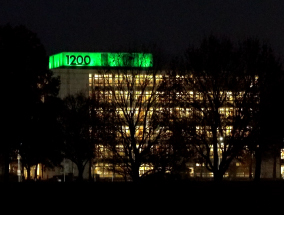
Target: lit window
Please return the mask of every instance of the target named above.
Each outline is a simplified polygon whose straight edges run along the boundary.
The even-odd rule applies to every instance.
[[[284,159],[284,149],[281,149],[281,159]]]
[[[226,126],[226,136],[230,136],[231,134],[231,132],[233,128],[232,126]]]
[[[225,109],[224,108],[220,108],[219,109],[218,108],[219,114],[223,116],[225,113]]]

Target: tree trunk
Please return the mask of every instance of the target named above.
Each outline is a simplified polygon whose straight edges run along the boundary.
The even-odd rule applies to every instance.
[[[255,161],[256,159],[255,168],[255,175],[254,179],[255,181],[259,181],[260,180],[261,172],[261,159],[262,161],[261,154],[261,148],[258,148],[255,153]]]
[[[34,179],[37,180],[37,174],[38,164],[35,165],[35,170]]]
[[[90,158],[89,163],[89,181],[92,181],[92,161]]]
[[[219,170],[218,170],[214,172],[214,181],[218,183],[222,181],[223,177],[223,172]]]
[[[217,132],[213,133],[213,155],[214,163],[213,161],[214,174],[218,174],[219,170],[219,162],[218,151],[217,146],[218,148],[217,139],[216,133]],[[215,128],[214,130],[216,131]]]
[[[28,166],[27,168],[26,166],[27,176],[27,180],[30,180],[30,166]]]
[[[84,166],[77,165],[78,170],[78,174],[77,181],[83,181],[83,178]]]
[[[222,176],[220,176],[219,163],[219,158],[218,147],[217,134],[217,130],[215,126],[212,127],[213,141],[213,161],[214,159],[213,165],[214,181],[219,182],[222,180]],[[215,121],[216,123],[216,118]]]
[[[250,158],[249,169],[249,179],[252,180],[252,167],[253,161],[252,154]]]
[[[135,165],[133,165],[132,168],[132,178],[133,182],[138,182],[140,180],[139,173],[139,166]]]
[[[9,155],[4,155],[4,182],[9,182],[9,166],[10,160]]]
[[[276,164],[277,161],[276,160],[277,158],[276,153],[272,152],[274,153],[273,161],[274,159],[273,164],[273,179],[274,179],[278,178],[276,176],[276,168],[277,162]]]

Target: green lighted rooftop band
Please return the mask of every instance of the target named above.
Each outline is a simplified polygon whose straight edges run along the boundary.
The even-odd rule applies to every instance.
[[[152,54],[148,53],[120,53],[98,52],[61,52],[63,53],[56,54],[49,57],[49,69],[60,68],[86,68],[109,67],[119,67],[148,68],[153,66],[153,58]]]

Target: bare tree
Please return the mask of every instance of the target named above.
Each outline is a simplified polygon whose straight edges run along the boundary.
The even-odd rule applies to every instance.
[[[180,70],[181,64],[177,61],[172,63],[167,75],[165,75],[159,89],[161,94],[159,95],[160,101],[163,105],[165,111],[164,113],[167,120],[168,118],[168,129],[169,137],[166,143],[168,149],[167,154],[163,156],[159,155],[160,167],[166,167],[166,171],[171,173],[172,178],[180,179],[189,176],[189,171],[187,165],[191,160],[193,156],[193,149],[190,143],[191,136],[187,132],[187,130],[190,126],[191,109],[186,100],[186,91],[184,85],[184,78],[183,74]]]
[[[87,98],[81,93],[74,96],[68,96],[64,98],[64,108],[62,112],[60,121],[62,126],[64,138],[64,146],[63,151],[64,157],[69,159],[77,165],[78,171],[78,179],[80,182],[83,178],[84,169],[87,163],[94,157],[95,153],[95,144],[96,140],[92,132],[93,125],[97,123],[95,123],[96,118],[93,118],[93,108],[94,106],[89,98]]]
[[[240,68],[244,73],[252,76],[257,75],[258,79],[256,85],[257,91],[259,94],[259,104],[253,110],[253,120],[251,123],[253,129],[248,139],[249,150],[255,155],[255,180],[258,181],[261,175],[261,163],[264,156],[266,158],[271,150],[276,150],[270,153],[274,156],[274,179],[276,176],[276,158],[278,158],[280,153],[280,149],[283,148],[283,139],[284,135],[283,130],[283,115],[284,111],[283,107],[284,95],[283,86],[284,88],[283,69],[280,61],[276,59],[270,46],[266,43],[262,43],[256,39],[250,39],[240,42],[239,50],[241,62]]]
[[[193,136],[191,142],[200,157],[204,160],[206,168],[214,174],[214,180],[221,181],[231,162],[236,158],[243,155],[242,151],[247,149],[247,138],[252,129],[253,112],[259,102],[259,97],[257,88],[258,78],[255,74],[244,73],[241,69],[239,56],[230,41],[225,39],[220,40],[212,36],[204,39],[198,49],[192,48],[187,51],[188,73],[186,76],[186,92],[188,96],[188,101],[192,107],[194,119],[192,123],[194,127],[189,133]]]
[[[97,129],[101,135],[99,145],[99,153],[103,160],[113,164],[113,172],[124,176],[124,178],[129,177],[134,181],[138,181],[140,176],[139,171],[141,165],[148,166],[148,172],[155,170],[153,163],[151,163],[151,157],[160,150],[164,150],[162,141],[166,140],[168,136],[167,131],[166,119],[164,116],[164,109],[159,102],[159,84],[163,78],[160,74],[159,76],[151,69],[136,69],[129,68],[122,70],[111,70],[107,73],[103,72],[98,74],[98,77],[93,77],[93,93],[90,94],[95,98],[99,100],[98,112],[98,116],[103,124]]]

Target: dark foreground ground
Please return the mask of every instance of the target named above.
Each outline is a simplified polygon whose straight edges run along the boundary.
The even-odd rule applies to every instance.
[[[92,215],[175,215],[266,215],[284,215],[284,182],[282,181],[263,181],[256,183],[249,181],[235,181],[225,182],[218,185],[212,182],[193,182],[151,183],[136,184],[130,183],[28,183],[20,183],[0,184],[1,190],[0,198],[1,202],[0,214],[27,215]]]

